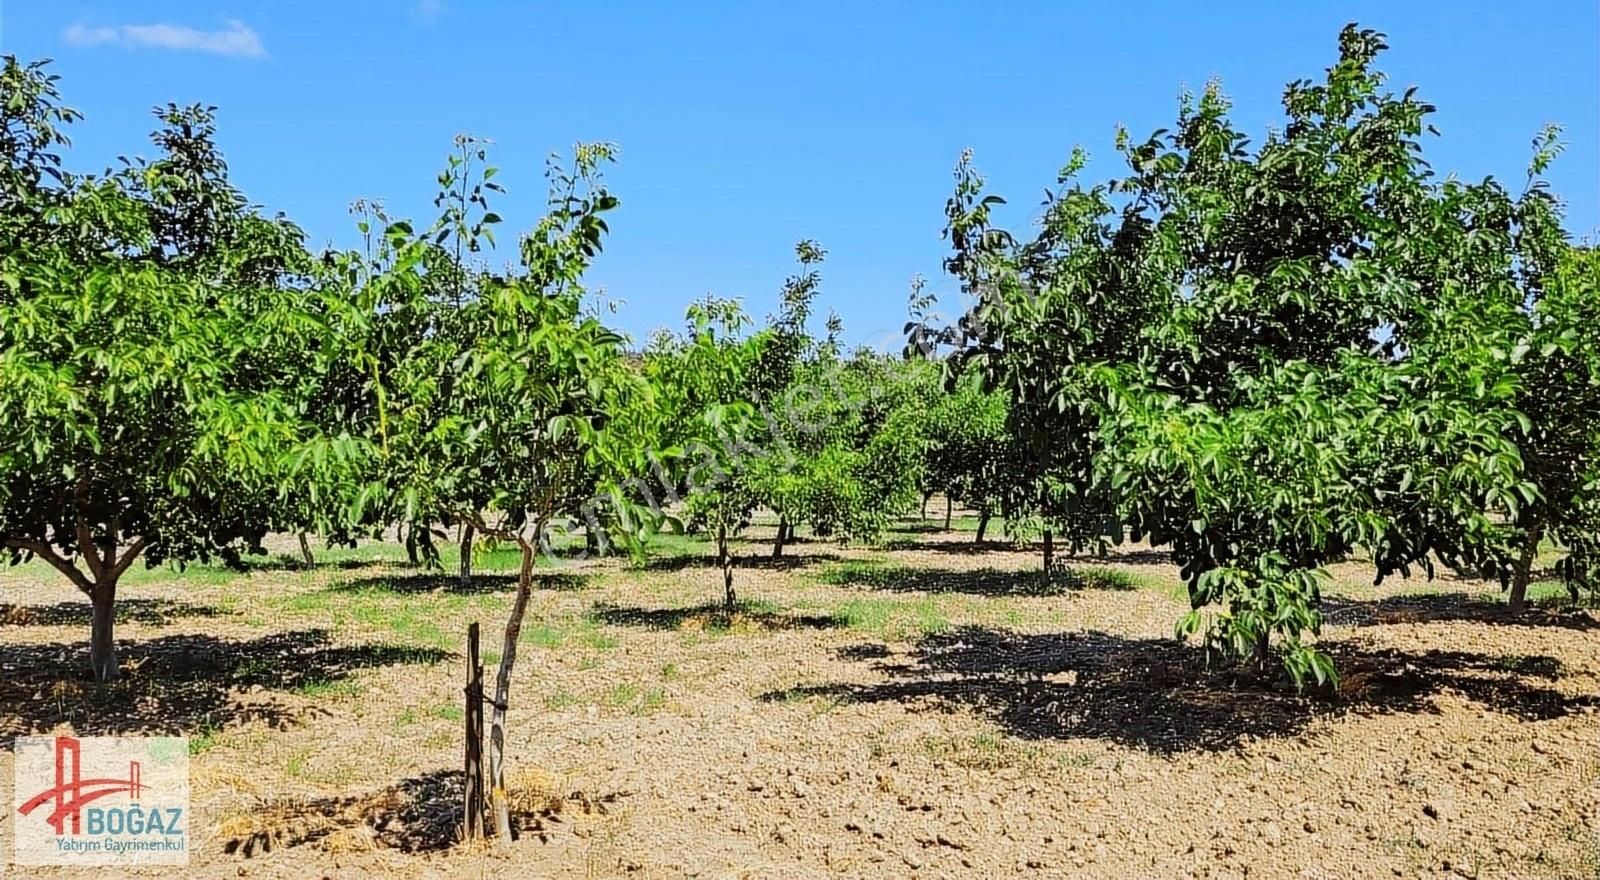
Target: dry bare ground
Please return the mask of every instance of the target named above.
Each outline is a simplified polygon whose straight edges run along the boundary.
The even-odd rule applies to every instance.
[[[642,568],[607,559],[550,569],[525,636],[510,711],[521,838],[505,849],[454,845],[461,737],[462,636],[469,620],[484,622],[486,650],[495,651],[511,582],[499,573],[465,588],[400,567],[393,547],[339,553],[313,571],[269,564],[241,577],[207,569],[146,573],[125,588],[119,637],[126,681],[98,690],[79,675],[88,611],[66,587],[32,566],[0,574],[0,737],[45,731],[182,733],[192,738],[197,851],[187,873],[201,877],[419,876],[850,877],[1600,877],[1600,620],[1591,612],[1544,609],[1509,618],[1494,603],[1493,584],[1447,579],[1372,586],[1362,565],[1341,566],[1322,641],[1344,673],[1337,692],[1304,695],[1205,667],[1197,650],[1169,639],[1184,604],[1174,570],[1157,554],[1132,550],[1079,565],[1051,590],[1031,574],[1036,555],[1000,544],[972,548],[969,533],[908,530],[886,549],[851,549],[802,541],[780,561],[747,544],[739,582],[747,606],[730,620],[715,611],[721,580],[688,543]],[[0,747],[0,785],[10,786],[11,752]]]

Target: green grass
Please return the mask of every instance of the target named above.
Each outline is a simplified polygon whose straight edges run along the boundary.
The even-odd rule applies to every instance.
[[[1078,589],[1128,591],[1156,586],[1156,582],[1151,579],[1125,570],[1099,566],[1069,566],[1061,573],[1065,583],[1069,588]]]
[[[188,736],[188,753],[190,757],[201,755],[218,745],[222,732],[220,728],[208,721]]]
[[[617,647],[617,640],[603,629],[597,621],[587,617],[542,621],[524,628],[519,638],[520,642],[548,650],[558,650],[573,644],[594,651],[607,651]]]
[[[898,563],[881,560],[866,560],[850,559],[827,566],[817,577],[823,583],[834,586],[872,585],[884,582],[892,576],[908,571],[907,567]]]
[[[332,698],[353,696],[359,694],[361,689],[357,683],[348,679],[312,678],[297,685],[290,691],[302,696],[315,699],[322,698]]]
[[[629,682],[615,685],[607,694],[604,702],[612,708],[626,711],[636,715],[648,715],[660,710],[665,704],[666,699],[665,692],[659,688],[642,688]]]
[[[546,696],[544,700],[545,705],[551,709],[561,709],[571,707],[583,703],[577,696],[565,691],[556,691]]]
[[[900,640],[944,632],[950,628],[950,622],[944,613],[938,600],[931,596],[912,599],[864,598],[851,599],[834,610],[834,616],[848,629],[890,640]]]
[[[465,715],[464,709],[459,706],[451,704],[442,704],[435,707],[431,710],[431,714],[436,718],[451,722],[463,722]]]

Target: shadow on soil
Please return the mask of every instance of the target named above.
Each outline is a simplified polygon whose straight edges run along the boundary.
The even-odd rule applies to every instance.
[[[333,852],[384,848],[410,854],[438,851],[454,846],[460,833],[463,774],[460,770],[438,770],[367,794],[262,802],[243,814],[224,819],[224,853],[250,859],[280,849],[315,843]],[[550,789],[548,782],[520,783],[513,774],[507,793],[513,819],[513,831],[519,837],[532,835],[548,841],[548,831],[563,821],[562,816],[605,814],[621,795],[594,798],[582,792],[566,794]]]
[[[876,684],[824,684],[762,695],[773,702],[800,694],[863,702],[897,702],[947,711],[974,710],[992,719],[1011,735],[1031,739],[1096,738],[1163,753],[1230,749],[1248,738],[1291,736],[1319,717],[1358,713],[1429,712],[1431,697],[1447,690],[1459,693],[1489,709],[1529,720],[1545,720],[1600,706],[1600,697],[1567,695],[1526,678],[1559,679],[1563,671],[1553,657],[1504,657],[1465,652],[1432,651],[1420,654],[1370,650],[1346,643],[1324,643],[1343,675],[1338,689],[1300,695],[1281,683],[1254,680],[1233,672],[1205,670],[1203,651],[1171,640],[1125,638],[1098,632],[1033,635],[970,627],[926,637],[906,654],[885,655],[861,645],[841,652],[841,657],[870,663],[889,680]]]
[[[1595,616],[1580,609],[1553,607],[1532,607],[1521,613],[1514,612],[1502,601],[1461,592],[1450,592],[1392,596],[1374,600],[1361,600],[1335,596],[1325,596],[1322,603],[1322,612],[1327,623],[1364,627],[1396,624],[1438,622],[1474,622],[1495,625],[1564,628],[1585,631],[1600,629],[1600,622]]]
[[[740,626],[763,630],[824,629],[844,626],[843,621],[831,615],[796,614],[778,611],[756,604],[742,604],[731,613],[719,602],[687,607],[654,609],[606,604],[597,605],[590,614],[592,619],[605,624],[660,630],[675,630],[691,627],[723,629],[736,629]]]
[[[884,548],[893,551],[923,551],[961,556],[982,555],[993,552],[1023,553],[1042,558],[1042,543],[1014,542],[1007,539],[993,539],[977,542],[969,538],[958,540],[943,539],[931,540],[903,539],[887,541]],[[1171,554],[1163,550],[1131,548],[1127,549],[1114,548],[1105,555],[1080,554],[1074,557],[1065,556],[1064,549],[1057,545],[1057,559],[1069,565],[1117,564],[1139,566],[1173,566]]]
[[[256,690],[311,692],[347,680],[356,670],[407,664],[433,664],[453,656],[446,651],[384,644],[341,646],[332,644],[327,630],[310,629],[239,641],[202,635],[169,636],[118,645],[123,678],[111,684],[96,684],[88,675],[87,648],[81,644],[0,645],[0,738],[43,732],[65,722],[81,735],[146,733],[189,734],[257,720],[281,726],[299,716],[293,708],[269,700],[240,699]]]
[[[219,616],[221,612],[214,607],[175,601],[143,599],[123,599],[116,603],[116,623],[135,623],[158,626],[164,626],[176,621],[189,618],[210,618]],[[15,626],[89,626],[91,621],[91,605],[85,602],[65,602],[48,605],[11,605],[0,603],[0,627]]]
[[[775,558],[768,553],[760,555],[741,554],[735,556],[734,565],[735,570],[788,571],[803,569],[825,563],[839,561],[842,557],[834,553],[822,553],[799,555],[788,555]],[[678,571],[682,570],[719,567],[715,556],[698,554],[651,558],[645,561],[638,567],[647,571]]]
[[[1139,577],[1115,569],[1093,566],[1059,568],[1047,582],[1039,570],[1005,570],[990,568],[962,570],[845,562],[824,572],[820,580],[835,586],[856,587],[899,592],[956,593],[996,597],[1023,596],[1058,596],[1081,590],[1131,591],[1140,588]]]
[[[376,592],[404,595],[439,593],[467,595],[493,594],[513,591],[517,584],[517,574],[502,573],[473,575],[468,584],[463,585],[458,576],[438,573],[382,577],[360,578],[329,587],[332,592]],[[587,575],[535,571],[534,589],[572,591],[583,589],[588,579]]]
[[[266,557],[258,556],[244,557],[242,568],[243,572],[278,572],[282,571],[297,572],[320,570],[329,571],[370,569],[403,569],[416,568],[410,564],[391,559],[377,558],[346,558],[329,561],[317,561],[308,566],[301,558],[287,554],[276,554]]]

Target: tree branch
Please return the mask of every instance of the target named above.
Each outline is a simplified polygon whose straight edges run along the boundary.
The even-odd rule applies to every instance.
[[[111,573],[112,580],[119,579],[139,556],[147,545],[147,539],[141,536],[135,539],[125,550],[114,566]]]
[[[83,592],[92,596],[94,583],[66,559],[56,552],[52,546],[42,541],[10,538],[4,540],[4,546],[11,549],[25,550],[44,560],[64,575]]]

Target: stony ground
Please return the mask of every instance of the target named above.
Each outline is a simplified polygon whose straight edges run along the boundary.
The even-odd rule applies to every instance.
[[[715,611],[721,580],[693,542],[677,541],[643,568],[612,560],[552,566],[535,601],[516,673],[510,737],[521,838],[505,849],[454,846],[461,738],[462,636],[469,621],[482,620],[492,663],[509,599],[509,578],[491,573],[467,588],[402,567],[392,546],[331,553],[312,571],[277,560],[242,576],[208,568],[140,573],[125,586],[119,632],[126,681],[98,689],[79,676],[88,612],[69,588],[33,565],[0,574],[0,737],[33,732],[180,732],[190,737],[198,851],[187,873],[202,877],[431,876],[670,877],[1600,877],[1600,616],[1546,607],[1515,618],[1502,613],[1492,585],[1469,580],[1408,581],[1373,588],[1362,565],[1340,566],[1323,642],[1344,673],[1337,690],[1305,694],[1204,667],[1198,651],[1169,639],[1184,604],[1174,569],[1157,553],[1133,550],[1078,565],[1049,590],[1032,574],[1037,555],[999,543],[977,547],[959,530],[905,528],[887,548],[851,549],[804,541],[779,560],[748,544],[738,583],[745,606],[729,620]],[[10,803],[11,751],[0,747],[0,789]]]

